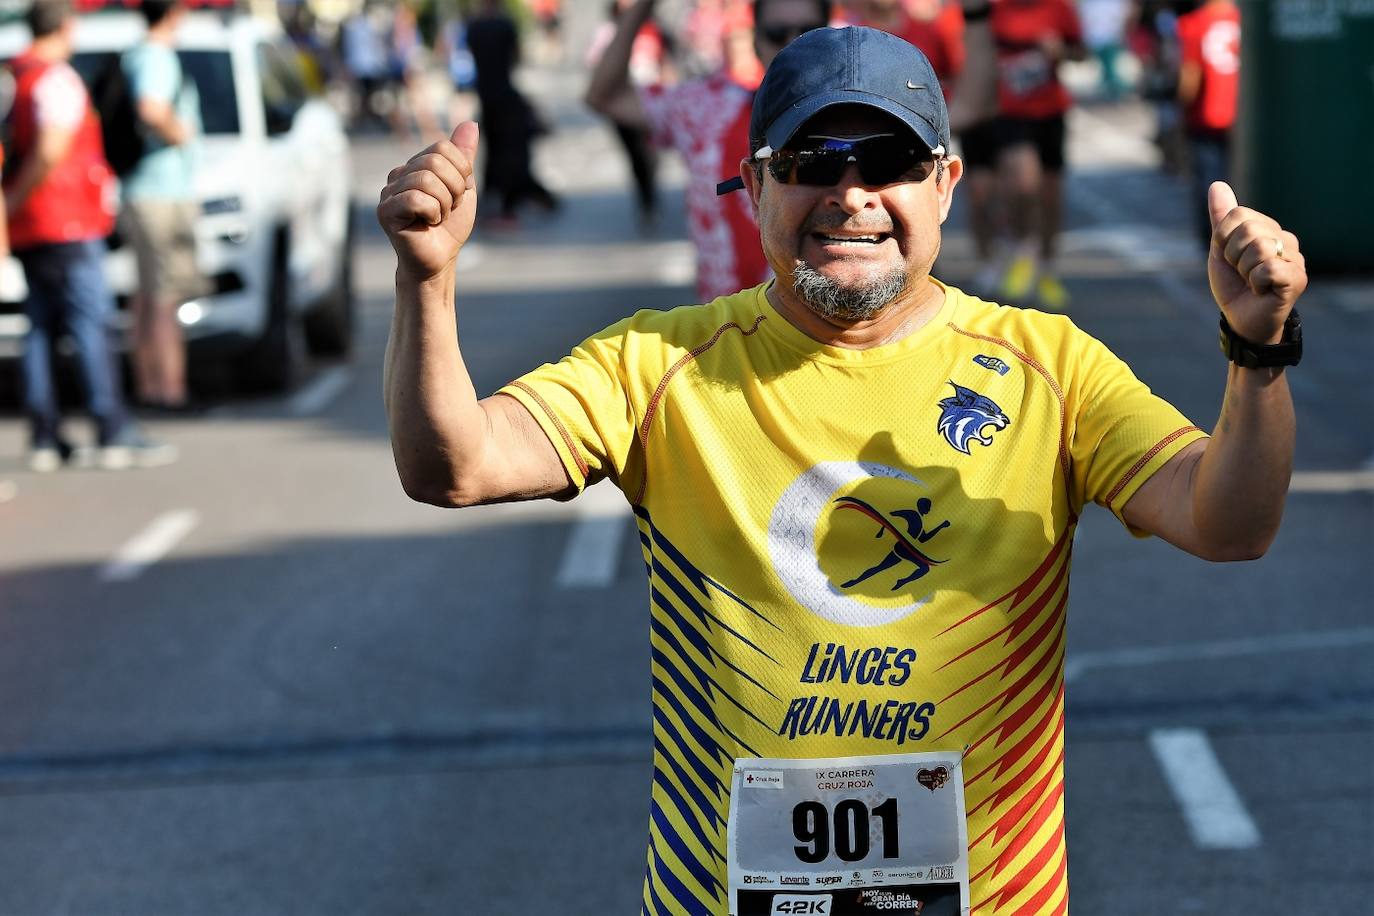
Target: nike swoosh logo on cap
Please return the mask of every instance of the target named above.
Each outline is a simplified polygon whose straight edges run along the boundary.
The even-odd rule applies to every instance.
[[[910,90],[924,90],[928,88],[923,85],[917,85],[908,80],[906,83],[906,87]]]

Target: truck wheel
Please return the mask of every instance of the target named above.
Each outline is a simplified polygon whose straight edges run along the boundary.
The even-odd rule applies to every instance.
[[[283,238],[274,247],[268,293],[268,320],[262,335],[237,362],[236,373],[239,389],[255,393],[279,393],[289,389],[296,376],[300,361],[299,327],[291,318],[289,303],[288,249]]]
[[[315,308],[305,315],[304,324],[306,344],[311,354],[319,356],[345,356],[351,351],[354,341],[356,318],[356,306],[351,269],[354,244],[351,215],[349,227],[331,288]]]

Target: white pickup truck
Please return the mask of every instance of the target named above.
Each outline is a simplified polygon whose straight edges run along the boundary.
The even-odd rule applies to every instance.
[[[197,189],[202,211],[196,228],[198,266],[211,281],[212,293],[182,304],[177,315],[185,331],[193,370],[209,361],[229,369],[240,388],[272,392],[288,388],[308,349],[320,355],[342,355],[350,350],[354,329],[354,305],[350,273],[352,243],[348,143],[340,116],[321,96],[310,93],[295,51],[278,24],[242,11],[191,11],[178,35],[178,52],[186,75],[198,88],[204,132]],[[80,16],[72,65],[88,80],[140,39],[146,29],[140,13],[112,9]],[[0,296],[0,359],[17,357],[26,324],[20,295]],[[112,287],[122,302],[135,285],[136,271],[129,247],[114,247],[105,265]],[[28,28],[21,21],[0,25],[0,59],[9,60],[29,43]]]

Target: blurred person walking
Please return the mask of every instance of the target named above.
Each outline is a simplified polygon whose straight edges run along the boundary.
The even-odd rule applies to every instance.
[[[402,2],[395,7],[388,41],[390,82],[393,92],[392,123],[393,131],[399,140],[407,141],[416,133],[426,142],[443,137],[436,121],[430,96],[425,58],[426,52],[415,11],[409,3]]]
[[[647,229],[655,225],[658,209],[656,173],[657,169],[657,151],[652,144],[650,133],[645,127],[608,118],[625,152],[635,184],[636,196],[641,226]],[[633,41],[629,66],[630,81],[637,88],[671,83],[667,41],[656,19],[651,17],[640,29]],[[594,71],[615,36],[619,17],[633,4],[634,0],[615,0],[609,5],[607,21],[603,21],[594,33],[586,57],[587,69]]]
[[[697,250],[697,294],[705,302],[758,283],[771,275],[762,250],[752,205],[742,194],[718,199],[718,185],[738,183],[738,163],[749,154],[749,119],[756,86],[740,84],[724,65],[714,73],[672,86],[657,85],[636,89],[628,73],[636,35],[654,12],[655,0],[637,0],[621,17],[616,35],[593,74],[585,98],[590,107],[619,122],[647,129],[658,147],[676,149],[683,158],[689,174],[686,192],[690,236]],[[783,47],[805,32],[829,25],[832,11],[830,0],[753,0],[754,45],[758,58],[766,67]]]
[[[1116,101],[1124,95],[1128,88],[1119,68],[1120,60],[1128,19],[1132,11],[1132,0],[1079,0],[1079,12],[1082,23],[1085,43],[1099,64],[1101,74],[1099,84],[1102,97],[1108,101]]]
[[[144,154],[122,183],[121,226],[135,250],[139,275],[138,290],[133,298],[135,387],[142,406],[174,412],[190,409],[186,377],[186,347],[176,312],[182,303],[204,293],[208,287],[196,264],[195,223],[199,213],[194,184],[202,129],[198,91],[183,70],[174,45],[187,8],[181,0],[143,0],[141,8],[149,28],[143,41],[125,53],[121,63],[134,100],[144,144]]]
[[[845,24],[863,25],[888,32],[904,39],[922,51],[930,62],[940,80],[946,99],[950,98],[954,80],[962,70],[965,61],[963,13],[958,0],[857,0],[849,4]]]
[[[532,141],[545,130],[535,110],[513,83],[513,73],[520,59],[520,39],[516,25],[501,0],[481,0],[480,12],[468,23],[467,38],[476,70],[476,85],[480,108],[480,120],[487,149],[485,165],[485,191],[499,199],[498,223],[510,229],[517,225],[518,209],[525,201],[532,201],[547,211],[559,209],[558,199],[534,176],[532,160]]]
[[[343,22],[339,34],[340,56],[356,97],[352,126],[353,130],[387,125],[387,118],[379,109],[387,78],[387,52],[386,41],[379,18],[383,15],[383,7],[375,2],[369,2]]]
[[[114,226],[114,175],[105,159],[100,126],[84,83],[70,64],[76,20],[70,0],[36,0],[27,15],[33,43],[9,65],[16,83],[11,118],[13,150],[3,185],[9,245],[22,264],[29,289],[24,309],[30,325],[23,348],[24,407],[30,424],[29,467],[36,472],[53,471],[71,459],[75,449],[63,435],[53,362],[55,344],[64,327],[74,340],[87,408],[96,425],[96,464],[109,469],[166,464],[176,458],[175,448],[148,441],[128,419],[110,341],[115,304],[104,275],[105,238]]]
[[[563,54],[563,20],[561,0],[530,0],[530,7],[540,38],[540,45],[537,58],[540,63],[547,65],[555,65],[561,62]]]
[[[1209,187],[1212,182],[1229,179],[1230,135],[1236,116],[1239,88],[1240,39],[1240,10],[1232,0],[1206,0],[1197,10],[1179,17],[1177,23],[1180,57],[1177,99],[1182,110],[1189,152],[1191,179],[1194,190]],[[1207,245],[1210,238],[1210,222],[1205,208],[1195,206],[1193,215],[1199,238]]]
[[[1032,297],[1043,308],[1059,312],[1067,307],[1070,296],[1058,276],[1055,261],[1062,218],[1063,176],[1065,161],[1065,116],[1073,100],[1057,75],[1060,62],[1087,58],[1080,21],[1071,0],[998,0],[991,6],[991,27],[998,55],[1000,116],[998,121],[999,167],[1014,255],[1001,282],[1001,296],[1022,305]]]
[[[442,62],[453,89],[448,101],[449,123],[460,123],[474,118],[471,96],[476,87],[476,67],[468,43],[466,23],[461,15],[454,15],[442,24],[436,35],[434,50],[435,57]]]

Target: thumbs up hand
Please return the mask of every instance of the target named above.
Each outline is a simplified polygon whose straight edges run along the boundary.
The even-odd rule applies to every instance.
[[[1256,345],[1280,342],[1284,321],[1307,285],[1306,265],[1296,236],[1283,230],[1274,219],[1255,210],[1239,206],[1234,192],[1228,184],[1218,181],[1209,186],[1208,201],[1212,230],[1212,237],[1208,260],[1209,282],[1215,299],[1235,333]]]
[[[471,235],[475,221],[477,198],[474,167],[479,141],[478,125],[473,122],[463,122],[453,132],[450,139],[435,143],[390,172],[387,185],[381,191],[377,215],[397,254],[401,269],[418,281],[432,279],[455,264],[460,250]]]

